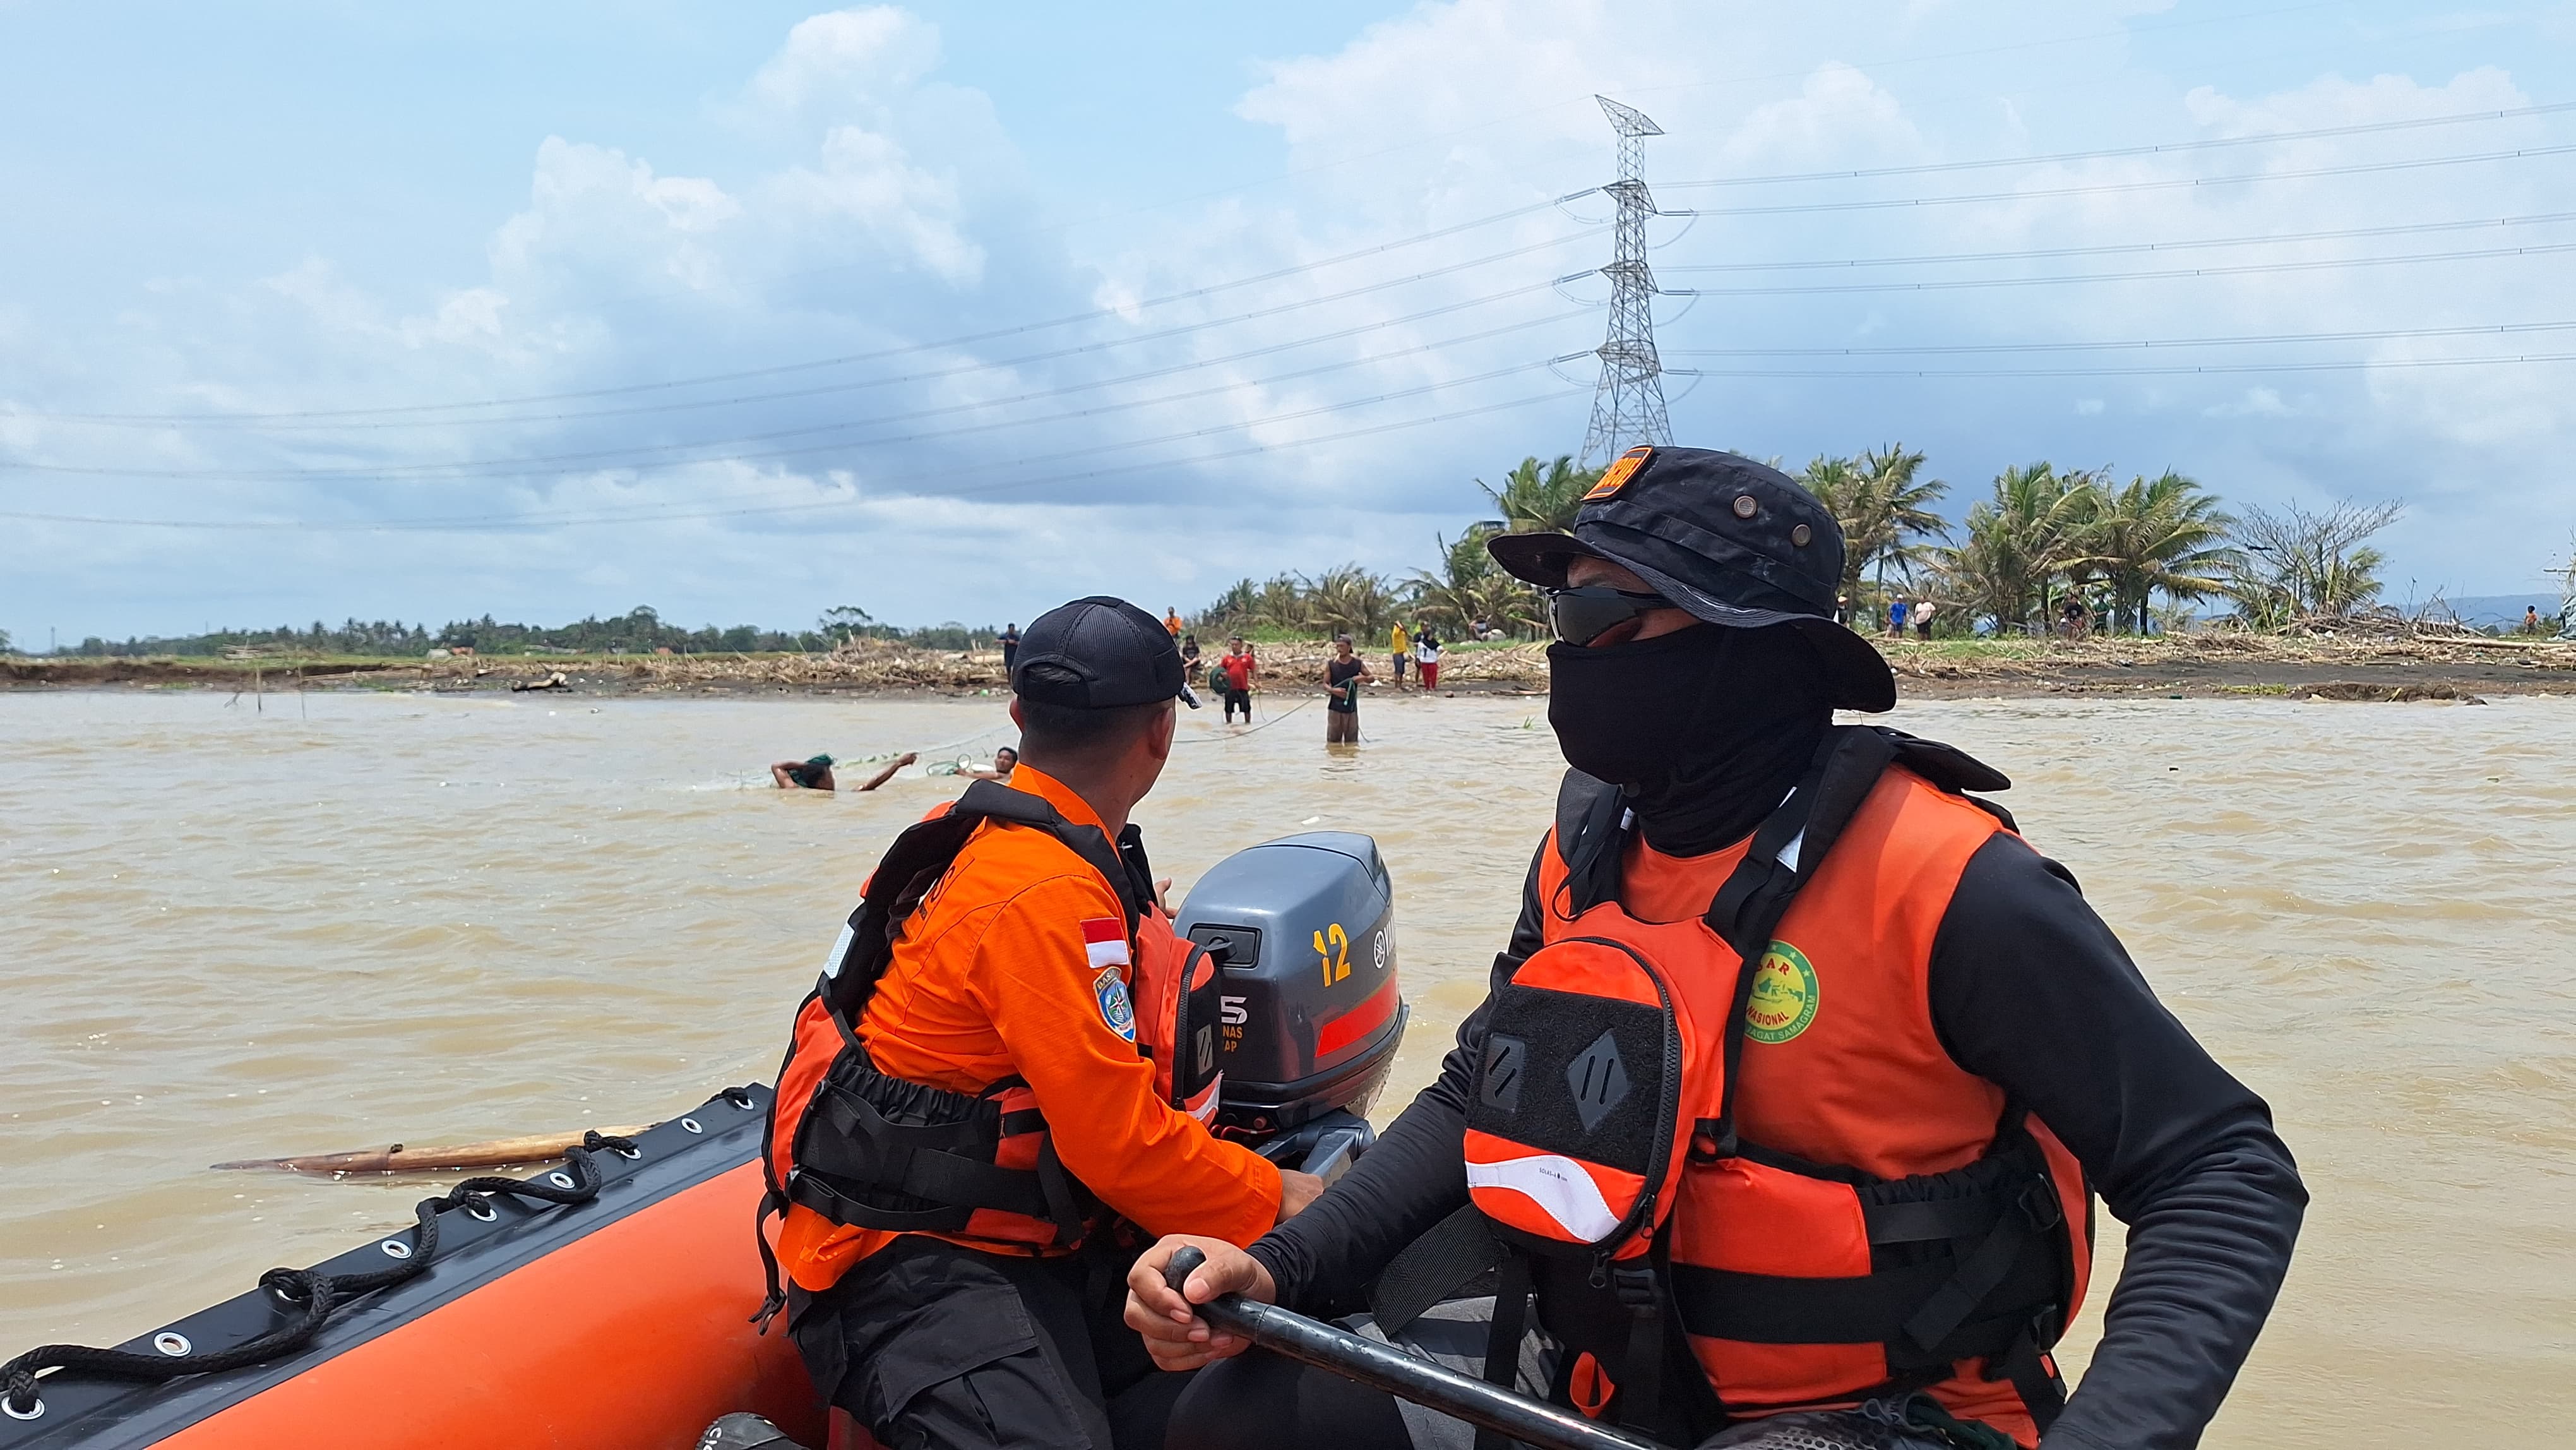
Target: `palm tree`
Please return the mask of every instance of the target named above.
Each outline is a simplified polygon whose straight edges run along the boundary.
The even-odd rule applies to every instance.
[[[1413,604],[1424,620],[1463,632],[1474,619],[1518,633],[1532,632],[1543,614],[1538,592],[1494,565],[1485,543],[1499,531],[1479,524],[1454,541],[1440,540],[1443,561],[1440,572],[1416,571],[1409,581]]]
[[[1500,490],[1477,480],[1478,485],[1502,512],[1503,531],[1518,533],[1571,532],[1583,498],[1605,470],[1576,468],[1571,455],[1561,455],[1543,467],[1535,456],[1527,457],[1507,474]]]
[[[1932,546],[1922,541],[1947,536],[1949,524],[1930,506],[1949,490],[1946,481],[1918,477],[1927,455],[1921,451],[1908,451],[1899,442],[1863,454],[1858,465],[1869,482],[1875,512],[1865,544],[1879,564],[1894,563],[1905,572],[1930,559]]]
[[[1967,544],[1940,551],[1938,558],[1946,589],[1958,597],[1971,614],[1991,617],[1998,633],[2017,630],[2048,611],[2054,579],[2087,561],[2081,534],[2098,496],[2094,475],[2083,472],[2061,474],[2051,463],[2043,461],[2007,468],[1995,478],[1991,497],[1972,506],[1966,518]]]
[[[2139,476],[2118,490],[2098,489],[2094,514],[2085,529],[2083,547],[2090,561],[2108,577],[2113,588],[2116,616],[2124,628],[2133,620],[2138,634],[2147,633],[2151,596],[2159,590],[2175,601],[2202,599],[2225,591],[2227,574],[2237,555],[2224,541],[2234,520],[2220,509],[2218,499],[2189,477],[2170,470],[2151,481]]]
[[[1810,462],[1798,481],[1829,510],[1844,536],[1845,554],[1840,592],[1846,599],[1857,596],[1863,578],[1875,567],[1882,585],[1890,564],[1903,574],[1932,559],[1932,546],[1924,541],[1946,535],[1949,526],[1930,506],[1949,488],[1945,481],[1917,477],[1927,455],[1892,444],[1851,459],[1820,456]]]
[[[2343,501],[2319,513],[2289,502],[2277,510],[2249,506],[2229,531],[2243,552],[2231,555],[2232,575],[2224,590],[2239,601],[2241,618],[2258,626],[2285,624],[2302,615],[2338,618],[2359,612],[2375,601],[2381,589],[2378,572],[2386,562],[2382,552],[2364,542],[2399,517],[2403,506],[2394,501],[2366,506]]]
[[[1346,564],[1302,583],[1308,626],[1326,633],[1346,633],[1363,642],[1387,627],[1395,615],[1395,598],[1386,578],[1354,564]]]

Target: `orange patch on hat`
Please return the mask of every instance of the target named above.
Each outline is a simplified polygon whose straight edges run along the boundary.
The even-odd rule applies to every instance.
[[[1653,451],[1651,447],[1642,445],[1628,450],[1610,465],[1596,485],[1583,496],[1583,503],[1612,498],[1649,460]]]

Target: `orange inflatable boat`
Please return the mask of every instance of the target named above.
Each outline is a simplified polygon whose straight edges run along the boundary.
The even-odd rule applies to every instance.
[[[729,1088],[691,1112],[630,1139],[609,1139],[525,1180],[477,1179],[421,1206],[419,1223],[302,1272],[272,1271],[258,1288],[100,1354],[50,1346],[20,1358],[54,1369],[22,1394],[0,1384],[0,1446],[8,1450],[93,1450],[156,1444],[178,1450],[262,1450],[329,1445],[440,1450],[479,1436],[554,1450],[620,1450],[693,1444],[700,1430],[729,1411],[759,1412],[807,1444],[824,1444],[823,1412],[787,1335],[752,1330],[764,1279],[749,1227],[762,1188],[757,1156],[768,1090]]]

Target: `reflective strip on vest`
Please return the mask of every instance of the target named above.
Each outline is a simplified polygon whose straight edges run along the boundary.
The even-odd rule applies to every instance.
[[[1582,1165],[1560,1155],[1542,1154],[1490,1163],[1466,1163],[1466,1180],[1470,1188],[1506,1189],[1527,1197],[1574,1240],[1589,1242],[1602,1240],[1622,1222]]]

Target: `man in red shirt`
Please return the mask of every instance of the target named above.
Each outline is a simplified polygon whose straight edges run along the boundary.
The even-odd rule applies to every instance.
[[[1220,680],[1219,689],[1224,701],[1226,723],[1232,724],[1236,710],[1240,708],[1245,724],[1251,721],[1250,689],[1257,673],[1257,662],[1253,650],[1241,635],[1230,638],[1228,653],[1219,660],[1217,668]]]

